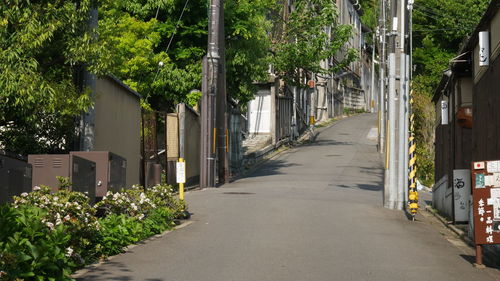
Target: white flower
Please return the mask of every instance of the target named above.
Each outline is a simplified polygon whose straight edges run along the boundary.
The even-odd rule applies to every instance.
[[[62,223],[62,221],[59,217],[58,220],[57,218],[55,224],[58,225]]]
[[[77,211],[78,210],[81,210],[81,206],[77,205],[79,206],[76,206]]]
[[[53,201],[57,201],[59,199],[58,196],[54,196],[53,199]]]
[[[69,221],[71,218],[69,214],[64,217],[64,221]]]
[[[142,220],[144,218],[144,214],[142,214],[137,218],[140,220]]]
[[[21,197],[27,197],[28,195],[28,193],[24,192],[22,194],[21,192]]]
[[[133,203],[132,202],[131,206],[133,210],[137,211],[138,207]]]
[[[46,222],[46,225],[50,230],[54,230],[54,224],[50,222]]]
[[[36,191],[41,190],[41,187],[37,186],[34,186],[33,189],[33,191]]]
[[[65,253],[66,257],[70,257],[72,254],[73,253],[73,249],[71,247],[67,247],[69,248],[66,248],[66,252]]]

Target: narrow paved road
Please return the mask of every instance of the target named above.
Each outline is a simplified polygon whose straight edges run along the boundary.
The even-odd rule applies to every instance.
[[[370,129],[376,126],[376,115],[365,114],[340,121],[320,134],[315,143],[296,148],[267,163],[252,175],[220,188],[187,193],[193,223],[162,238],[134,248],[132,252],[119,256],[86,274],[81,280],[245,281],[261,281],[394,280],[496,280],[496,269],[477,270],[470,265],[471,256],[450,242],[423,217],[417,222],[408,221],[402,212],[382,208],[382,158],[376,151],[375,141],[368,138]]]

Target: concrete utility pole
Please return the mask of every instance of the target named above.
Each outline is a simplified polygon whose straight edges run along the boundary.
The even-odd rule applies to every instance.
[[[407,153],[406,136],[406,123],[405,121],[407,112],[406,107],[406,58],[405,41],[406,33],[406,0],[400,0],[399,5],[399,24],[400,22],[399,31],[399,58],[400,62],[399,77],[400,88],[399,93],[399,105],[398,128],[398,179],[397,184],[398,194],[397,198],[398,204],[398,209],[403,208],[406,199],[407,181],[405,181],[407,172],[407,166],[405,166],[405,161]]]
[[[380,77],[379,110],[379,116],[380,122],[379,129],[379,148],[381,153],[385,152],[386,130],[386,94],[385,83],[386,53],[386,0],[381,0],[381,16],[380,23],[381,45],[380,68]]]
[[[369,106],[370,112],[374,112],[374,104],[376,94],[375,91],[375,44],[376,36],[375,32],[373,32],[372,37],[372,59],[371,78],[371,91],[370,95]]]
[[[209,19],[209,30],[207,55],[204,59],[203,63],[202,100],[202,107],[201,111],[202,115],[201,134],[200,185],[203,188],[216,186],[216,152],[217,148],[216,107],[216,99],[220,83],[218,82],[219,76],[220,50],[219,52],[220,33],[221,29],[220,14],[222,7],[221,0],[211,0]]]
[[[392,18],[392,30],[390,34],[390,42],[389,47],[390,47],[388,63],[389,73],[388,105],[388,118],[389,122],[387,130],[388,130],[388,142],[387,146],[388,160],[388,164],[386,167],[386,178],[384,192],[385,190],[384,199],[385,199],[384,206],[391,209],[402,209],[402,203],[398,199],[397,162],[397,150],[398,148],[396,140],[396,124],[397,126],[396,119],[397,118],[396,111],[396,72],[396,44],[395,35],[397,35],[398,26],[397,7],[397,0],[392,0],[390,7]]]

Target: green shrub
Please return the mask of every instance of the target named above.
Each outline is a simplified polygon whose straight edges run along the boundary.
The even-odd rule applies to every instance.
[[[175,198],[172,187],[168,185],[157,185],[146,190],[142,187],[138,186],[134,186],[133,188],[114,193],[110,191],[102,198],[104,199],[96,204],[96,208],[104,208],[105,215],[116,214],[124,214],[141,220],[148,216],[151,211],[159,207],[167,207],[173,210],[175,215],[180,216],[185,209],[185,202]]]
[[[105,256],[114,255],[123,252],[124,247],[142,240],[156,234],[158,234],[170,228],[174,225],[173,221],[174,217],[173,211],[171,209],[164,207],[159,207],[151,212],[147,218],[142,220],[123,214],[111,214],[106,217],[99,220],[100,222],[101,228],[99,236],[101,253]]]
[[[63,224],[70,237],[69,246],[74,250],[71,257],[77,265],[82,266],[94,261],[100,257],[100,248],[96,247],[97,243],[96,238],[100,226],[95,216],[96,210],[89,205],[89,199],[85,194],[78,192],[74,192],[66,189],[62,189],[55,193],[51,193],[50,188],[44,186],[40,187],[35,187],[34,191],[29,193],[24,193],[18,197],[14,197],[14,201],[13,206],[16,208],[22,206],[33,206],[38,207],[45,211],[45,215],[42,217],[42,221],[50,229]]]
[[[38,207],[30,206],[20,206],[16,208],[6,205],[2,205],[0,209],[0,280],[32,279],[37,280],[71,280],[70,275],[75,266],[70,257],[74,248],[69,247],[70,236],[65,225],[61,224],[55,226],[49,227],[41,221],[46,217],[47,213]]]
[[[161,185],[145,190],[139,186],[117,193],[109,192],[104,200],[96,205],[105,209],[107,216],[98,220],[96,216],[96,209],[90,206],[86,195],[68,190],[69,183],[59,191],[52,194],[49,187],[35,187],[34,191],[14,198],[14,203],[0,207],[0,280],[31,279],[67,280],[72,271],[103,257],[117,254],[123,251],[124,247],[171,228],[175,219],[181,216],[186,208],[185,202],[176,198],[171,186]]]

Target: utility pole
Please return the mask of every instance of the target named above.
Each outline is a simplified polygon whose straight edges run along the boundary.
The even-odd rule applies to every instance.
[[[220,19],[220,14],[222,7],[221,0],[211,0],[209,19],[208,49],[207,54],[203,61],[202,101],[201,118],[202,116],[201,133],[200,178],[200,188],[216,187],[216,152],[217,148],[216,107],[216,101],[219,84],[219,75],[220,52],[219,48],[221,25]]]
[[[386,53],[386,0],[381,0],[381,19],[379,25],[380,25],[381,43],[380,73],[379,113],[380,124],[379,141],[379,149],[382,154],[385,150],[386,132],[386,100],[385,96],[386,94],[385,83]]]
[[[399,7],[399,21],[400,25],[399,30],[399,54],[400,64],[399,79],[400,85],[399,96],[398,136],[398,179],[397,183],[398,195],[397,197],[398,209],[403,209],[405,200],[406,200],[407,183],[405,175],[407,174],[407,166],[405,166],[405,161],[407,153],[406,134],[407,129],[405,128],[406,122],[405,123],[406,115],[406,60],[405,40],[406,34],[406,0],[400,0]]]
[[[372,35],[372,59],[371,78],[371,87],[370,85],[371,91],[370,95],[369,106],[370,112],[374,113],[374,103],[376,94],[375,91],[375,44],[376,36],[375,31]],[[378,103],[378,98],[377,101]]]
[[[398,20],[396,6],[397,8],[397,0],[391,0],[390,7],[392,19],[392,26],[390,34],[388,65],[389,76],[388,99],[388,129],[387,127],[388,134],[387,155],[386,178],[384,190],[384,207],[391,209],[399,209],[400,207],[398,203],[397,172],[396,157],[398,146],[397,148],[396,135],[396,88],[396,44],[395,35],[397,35],[397,27]]]
[[[225,54],[224,8],[224,0],[218,0],[219,2],[218,40],[219,56],[219,74],[217,82],[218,84],[218,88],[216,100],[217,105],[216,118],[217,159],[218,183],[225,183],[229,182],[229,160],[228,153],[229,143],[228,120],[227,95],[226,92],[226,71]]]

